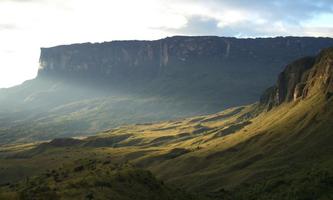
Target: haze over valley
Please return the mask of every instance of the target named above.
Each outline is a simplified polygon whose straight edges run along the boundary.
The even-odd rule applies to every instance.
[[[23,35],[28,30],[38,36],[42,29],[43,37],[30,38],[32,43],[21,49],[33,49],[40,43],[39,60],[29,50],[24,57],[19,49],[11,51],[17,58],[7,56],[0,63],[0,73],[6,74],[0,83],[4,88],[0,89],[0,199],[80,199],[149,200],[160,199],[201,200],[322,199],[333,199],[333,76],[333,43],[331,28],[327,21],[331,16],[333,4],[327,1],[296,1],[292,4],[277,0],[257,2],[250,5],[244,1],[161,1],[134,3],[145,14],[132,20],[124,3],[112,3],[100,0],[95,3],[57,0],[53,2],[34,0],[25,2],[6,0],[0,4],[7,8],[22,8],[23,4],[31,14],[25,19],[15,12],[3,12],[8,19],[4,24],[0,19],[0,32],[4,31],[8,41]],[[43,8],[50,13],[42,19],[38,17]],[[90,9],[93,15],[89,21],[83,13]],[[49,36],[54,28],[65,32]],[[11,48],[8,42],[4,44],[2,53]],[[110,17],[117,17],[124,20],[123,25]],[[92,27],[86,33],[83,21]],[[63,17],[53,18],[54,13],[64,13]],[[71,27],[69,22],[77,22],[77,30]],[[47,21],[60,23],[51,28]],[[39,63],[32,66],[29,60],[33,58]],[[17,76],[11,76],[12,69],[17,69]],[[77,39],[71,39],[70,35],[77,35]],[[116,12],[117,8],[128,14]],[[137,37],[129,31],[138,32]]]

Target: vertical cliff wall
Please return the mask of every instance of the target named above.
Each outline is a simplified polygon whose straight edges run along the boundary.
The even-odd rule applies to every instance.
[[[197,102],[201,102],[210,107],[221,108],[254,102],[265,88],[273,83],[276,76],[286,64],[295,59],[307,55],[316,55],[322,48],[333,45],[333,40],[328,38],[305,38],[289,37],[249,39],[241,39],[209,36],[205,37],[189,37],[177,36],[153,41],[117,41],[93,44],[89,43],[68,45],[41,49],[40,64],[38,78],[46,78],[55,77],[69,80],[82,81],[86,84],[90,83],[99,84],[111,88],[117,88],[126,91],[170,97],[175,96],[181,99],[189,99]]]
[[[298,60],[294,62],[287,66],[285,70],[280,74],[276,85],[271,88],[269,88],[261,98],[261,104],[266,105],[270,109],[274,106],[280,105],[285,102],[295,101],[299,99],[303,99],[316,94],[321,93],[327,97],[325,98],[330,98],[333,93],[333,48],[327,48],[321,52],[318,56],[314,57],[306,57]]]

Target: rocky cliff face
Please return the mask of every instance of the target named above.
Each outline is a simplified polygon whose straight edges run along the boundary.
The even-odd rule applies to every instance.
[[[289,102],[297,100],[300,98],[305,98],[319,92],[324,94],[328,98],[330,98],[333,92],[333,48],[329,48],[324,50],[316,57],[306,57],[298,60],[287,66],[285,70],[280,74],[276,85],[268,89],[262,96],[260,101],[262,105],[266,105],[270,109],[274,106],[280,105],[285,102]]]
[[[90,43],[61,46],[41,49],[39,77],[60,75],[72,78],[77,77],[89,77],[96,76],[110,80],[117,80],[117,83],[139,80],[151,80],[169,74],[175,74],[185,69],[188,73],[195,70],[208,71],[215,67],[225,71],[238,71],[238,73],[256,71],[264,73],[267,71],[276,73],[280,70],[279,64],[284,64],[296,58],[306,55],[312,55],[318,53],[320,49],[333,45],[333,40],[326,38],[298,38],[294,37],[258,39],[242,39],[219,37],[185,37],[177,36],[154,41],[118,41],[93,44]]]
[[[43,48],[41,51],[39,76],[66,75],[71,77],[79,75],[97,75],[100,77],[106,77],[120,80],[120,78],[153,79],[168,71],[167,67],[174,66],[192,65],[198,62],[212,58],[219,59],[217,58],[228,56],[229,50],[227,46],[229,42],[216,37],[174,37],[155,41],[118,41],[95,44],[89,43],[55,47],[51,48]]]
[[[309,38],[287,37],[251,39],[241,39],[209,36],[205,37],[194,37],[176,36],[154,41],[117,41],[93,44],[89,43],[43,48],[41,52],[38,78],[51,78],[73,80],[78,80],[86,84],[92,83],[103,87],[119,89],[124,92],[136,93],[142,95],[154,95],[186,101],[190,107],[206,106],[208,112],[215,112],[227,107],[235,106],[254,102],[267,87],[274,83],[274,79],[282,69],[281,67],[297,58],[309,55],[315,55],[323,48],[333,45],[333,39],[327,38]]]

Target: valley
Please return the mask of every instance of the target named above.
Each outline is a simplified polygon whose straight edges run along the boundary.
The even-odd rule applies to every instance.
[[[75,138],[59,138],[44,142],[37,141],[33,143],[2,145],[0,151],[1,197],[14,199],[26,194],[27,189],[36,191],[31,198],[39,198],[50,195],[65,199],[77,193],[92,196],[97,199],[102,199],[108,194],[118,195],[115,199],[131,199],[132,192],[137,190],[144,191],[138,199],[267,199],[333,199],[333,150],[332,146],[333,114],[333,48],[323,49],[316,57],[302,58],[288,64],[279,76],[275,85],[264,92],[257,103],[230,108],[218,113],[152,123],[139,123],[121,126],[104,131],[94,135]],[[122,191],[121,187],[130,187],[126,184],[133,184],[135,189],[127,194]],[[94,175],[86,180],[80,176],[85,173]],[[84,187],[76,188],[72,186],[78,182],[82,183]],[[47,189],[40,187],[46,184]],[[150,171],[157,179],[146,171]],[[91,188],[80,191],[86,187]],[[156,193],[161,195],[156,198]]]
[[[286,65],[296,59],[306,56],[314,56],[322,49],[333,45],[333,40],[329,38],[297,37],[287,37],[244,39],[228,37],[204,36],[193,37],[187,36],[175,36],[158,40],[148,41],[116,41],[100,43],[89,43],[65,45],[41,49],[38,76],[16,87],[0,90],[0,144],[21,143],[48,140],[59,137],[88,136],[115,127],[139,123],[150,123],[216,113],[228,108],[246,105],[257,101],[264,90],[274,84],[276,78]]]

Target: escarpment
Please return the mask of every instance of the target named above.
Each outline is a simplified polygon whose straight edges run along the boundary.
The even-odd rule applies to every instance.
[[[274,106],[280,105],[285,102],[289,102],[294,101],[298,99],[303,99],[314,94],[320,93],[324,94],[327,98],[331,97],[333,90],[333,48],[329,48],[322,51],[318,56],[314,57],[306,57],[298,60],[294,62],[287,66],[285,70],[280,74],[276,85],[266,90],[266,92],[261,96],[260,103],[270,109]]]
[[[152,41],[118,41],[99,43],[91,43],[67,45],[41,49],[40,66],[37,78],[51,78],[79,82],[85,85],[93,84],[104,88],[115,89],[125,92],[154,95],[165,97],[175,97],[181,99],[191,99],[197,102],[200,101],[209,107],[214,106],[213,112],[228,107],[255,102],[265,88],[274,83],[275,76],[283,69],[282,67],[293,60],[300,57],[317,54],[321,49],[333,45],[333,40],[329,38],[313,38],[289,37],[244,39],[210,36],[189,37],[185,36],[176,36]],[[288,93],[286,98],[290,98],[290,94]],[[281,96],[281,100],[286,97]]]

